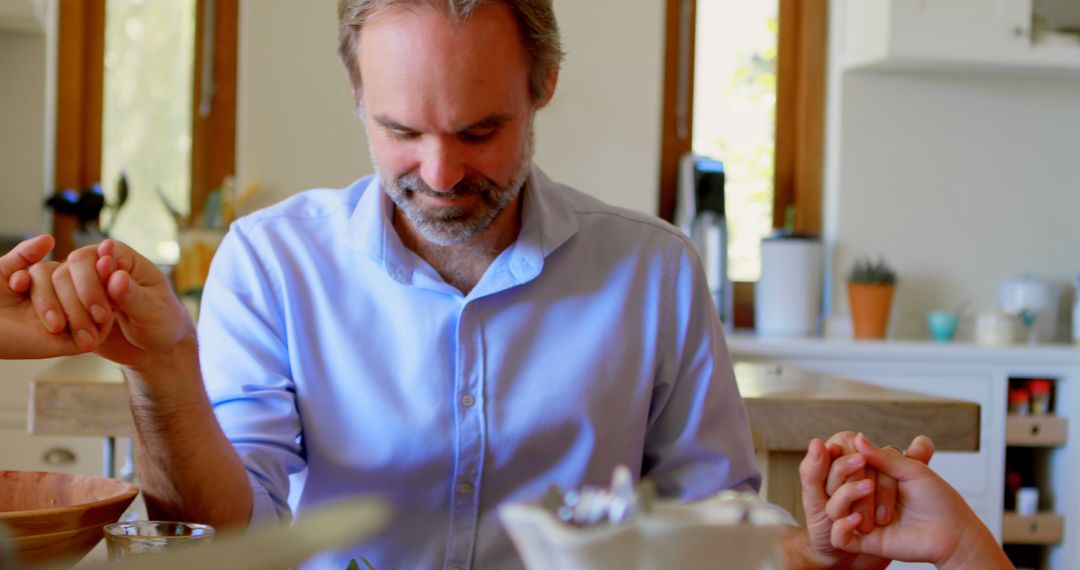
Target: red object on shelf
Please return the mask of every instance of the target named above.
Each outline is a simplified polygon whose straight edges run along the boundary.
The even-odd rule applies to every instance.
[[[1018,404],[1027,403],[1029,399],[1029,393],[1026,389],[1022,388],[1017,388],[1009,391],[1009,404]]]
[[[1052,381],[1045,379],[1032,379],[1027,382],[1026,386],[1031,395],[1030,412],[1035,415],[1045,415],[1050,413],[1050,403],[1052,388]]]
[[[1014,388],[1009,391],[1008,402],[1009,413],[1017,415],[1028,415],[1030,411],[1030,395],[1027,389],[1023,388]]]
[[[1031,379],[1026,384],[1028,390],[1033,394],[1049,394],[1052,390],[1052,383],[1050,380],[1042,379]]]

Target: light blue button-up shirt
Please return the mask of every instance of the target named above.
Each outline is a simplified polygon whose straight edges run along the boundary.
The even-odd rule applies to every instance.
[[[549,180],[535,168],[524,192],[521,231],[516,241],[498,256],[472,291],[464,296],[400,241],[391,223],[393,207],[375,178],[362,179],[344,190],[311,190],[235,222],[215,257],[204,294],[199,330],[203,374],[220,423],[247,467],[255,496],[254,516],[289,516],[290,474],[308,471],[294,515],[346,495],[369,494],[387,498],[397,510],[390,528],[344,552],[323,555],[309,566],[344,570],[351,558],[365,557],[379,569],[521,568],[496,513],[500,503],[539,499],[549,486],[606,485],[619,463],[655,481],[662,494],[693,500],[726,488],[749,489],[759,486],[746,414],[736,387],[721,328],[698,258],[680,231],[654,218],[615,208]]]

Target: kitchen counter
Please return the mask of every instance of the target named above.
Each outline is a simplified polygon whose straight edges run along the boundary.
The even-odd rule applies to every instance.
[[[749,416],[757,448],[772,451],[790,451],[805,453],[809,440],[814,437],[825,439],[835,433],[847,430],[860,431],[879,444],[893,444],[901,447],[920,434],[932,436],[937,450],[970,451],[979,449],[979,406],[974,403],[885,388],[834,376],[812,373],[795,367],[753,363],[736,363],[735,373]]]
[[[737,381],[759,443],[770,450],[803,451],[810,437],[824,437],[844,429],[857,429],[878,440],[908,441],[920,432],[931,435],[941,450],[970,450],[978,448],[978,405],[883,388],[832,376],[808,373],[794,368],[763,364],[738,363],[735,368]],[[94,355],[81,355],[61,360],[36,378],[31,388],[30,431],[35,434],[116,437],[130,436],[132,426],[120,367]]]
[[[832,376],[811,373],[796,368],[771,364],[738,363],[735,367],[736,378],[748,412],[760,466],[765,476],[763,496],[801,518],[800,490],[797,469],[810,439],[814,437],[824,438],[843,430],[863,431],[876,443],[903,446],[918,434],[931,435],[939,450],[977,450],[979,446],[980,409],[978,404],[883,388]],[[131,435],[131,423],[126,391],[119,367],[94,355],[82,355],[62,360],[33,380],[29,426],[34,434],[118,437]]]
[[[866,340],[792,337],[788,338],[761,338],[752,333],[742,331],[727,335],[727,344],[734,359],[757,358],[774,359],[781,355],[786,359],[817,358],[866,358],[899,359],[914,358],[927,363],[969,362],[975,360],[986,363],[1040,362],[1049,365],[1080,366],[1080,344],[1018,344],[997,347],[983,346],[965,342],[940,343],[931,341],[893,340],[870,341]]]

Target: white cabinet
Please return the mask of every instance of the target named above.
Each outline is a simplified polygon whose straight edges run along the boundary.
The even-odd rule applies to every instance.
[[[845,0],[842,36],[845,69],[887,69],[902,70],[963,69],[993,71],[1037,71],[1080,74],[1080,41],[1047,41],[1042,35],[1033,33],[1034,11],[1033,0]]]
[[[1075,488],[1076,475],[1080,467],[1080,417],[1070,417],[1080,411],[1080,348],[1057,346],[988,348],[959,344],[945,345],[921,342],[866,342],[803,339],[763,340],[738,335],[727,340],[733,360],[776,362],[893,388],[979,403],[980,407],[980,447],[978,452],[938,452],[930,465],[955,487],[1000,541],[1003,535],[1005,481],[1008,419],[1007,398],[1010,378],[1050,378],[1055,384],[1055,419],[1063,419],[1064,429],[1053,432],[1056,447],[1028,441],[1024,444],[1042,446],[1041,456],[1046,459],[1039,485],[1047,498],[1042,516],[1064,519],[1063,540],[1048,547],[1045,568],[1071,570],[1080,567],[1080,488]],[[900,446],[908,442],[884,442]]]
[[[0,0],[0,32],[38,33],[43,31],[46,12],[46,0]]]
[[[32,379],[56,364],[60,360],[0,360],[0,470],[45,471],[94,475],[103,474],[104,443],[102,438],[69,436],[51,437],[29,434],[28,429],[29,387]]]

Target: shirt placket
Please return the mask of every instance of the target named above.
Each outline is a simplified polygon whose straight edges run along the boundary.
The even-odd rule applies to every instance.
[[[450,490],[451,496],[450,530],[444,567],[448,570],[472,569],[478,529],[480,491],[486,439],[483,397],[483,355],[482,326],[474,302],[468,302],[462,309],[456,326],[456,362],[454,379],[455,453],[455,466]]]

